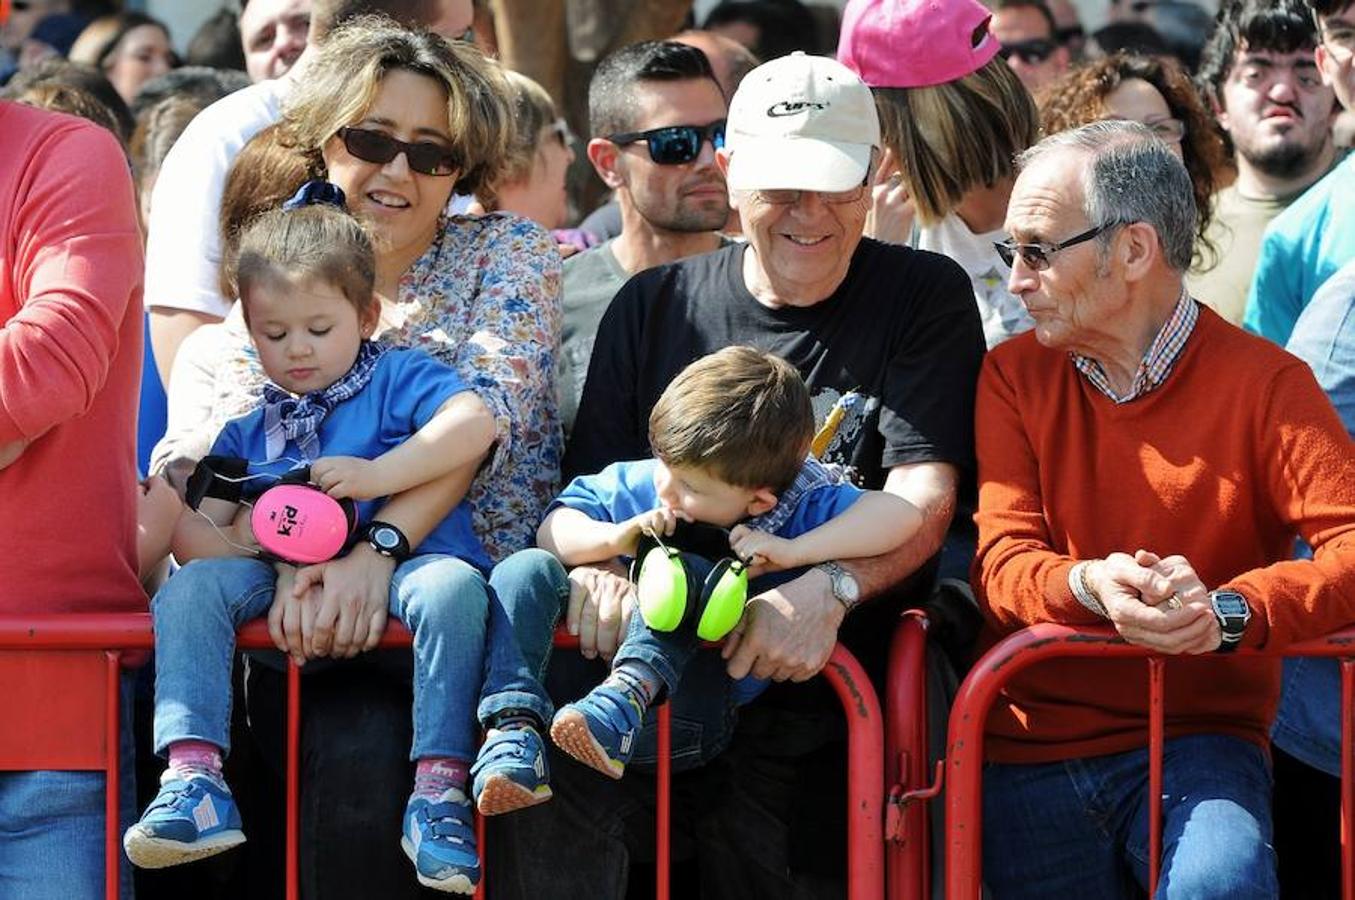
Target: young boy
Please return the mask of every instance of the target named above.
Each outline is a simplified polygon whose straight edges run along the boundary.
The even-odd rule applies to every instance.
[[[248,475],[235,480],[249,498],[305,460],[315,483],[334,497],[355,499],[358,537],[396,562],[388,610],[414,633],[413,759],[418,766],[403,822],[402,842],[423,884],[445,891],[471,893],[480,877],[468,792],[486,814],[542,802],[550,796],[538,727],[550,718],[550,704],[522,661],[511,627],[484,577],[490,562],[471,528],[470,510],[462,502],[413,550],[397,527],[374,519],[379,500],[477,462],[492,445],[494,425],[487,409],[451,369],[421,351],[385,348],[368,341],[379,316],[371,245],[359,224],[336,206],[312,205],[265,214],[240,236],[234,269],[246,322],[268,384],[262,408],[225,426],[211,453],[249,461]],[[197,510],[185,510],[174,533],[174,553],[185,565],[155,596],[152,607],[156,636],[155,748],[170,760],[159,794],[123,839],[128,856],[139,867],[166,867],[210,855],[244,842],[238,812],[220,771],[228,745],[231,661],[236,628],[268,611],[276,595],[301,583],[294,566],[258,558],[254,535],[238,503],[208,496]],[[380,637],[380,622],[358,625],[370,650]],[[294,639],[274,633],[280,650],[310,656]],[[491,731],[477,758],[477,716]]]
[[[921,514],[912,504],[891,494],[859,489],[809,455],[815,423],[808,391],[795,369],[779,358],[747,347],[731,347],[693,362],[674,379],[653,407],[648,428],[655,459],[612,464],[597,475],[576,478],[555,501],[538,531],[538,544],[569,566],[635,555],[641,535],[672,536],[679,520],[730,528],[730,550],[751,567],[750,576],[889,552],[910,539],[921,524]],[[614,658],[610,676],[584,698],[559,710],[551,726],[552,739],[570,755],[609,777],[621,778],[646,710],[662,691],[672,691],[699,643],[693,630],[682,628],[670,633],[654,631],[636,614]],[[755,579],[748,593],[755,596],[759,586]]]

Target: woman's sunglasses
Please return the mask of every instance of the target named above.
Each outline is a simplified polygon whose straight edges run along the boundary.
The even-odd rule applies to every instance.
[[[445,176],[455,174],[462,166],[456,154],[441,145],[427,141],[411,143],[404,142],[379,131],[345,126],[337,132],[349,154],[361,160],[382,165],[389,163],[400,153],[404,153],[410,170],[426,175]]]
[[[700,155],[702,144],[708,140],[716,151],[724,146],[726,121],[720,120],[704,126],[685,125],[673,126],[638,132],[611,134],[607,139],[618,146],[631,144],[643,140],[647,142],[649,154],[654,163],[662,165],[678,165],[692,162]]]
[[[1058,45],[1049,40],[1036,38],[1024,41],[1000,45],[999,54],[1004,60],[1014,56],[1027,65],[1037,65],[1043,63],[1056,50]]]

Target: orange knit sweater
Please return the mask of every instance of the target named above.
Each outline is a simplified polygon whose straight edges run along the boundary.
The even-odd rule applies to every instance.
[[[1152,393],[1118,406],[1094,388],[1064,353],[1041,347],[1030,333],[1007,342],[987,355],[978,387],[979,541],[973,579],[987,619],[979,650],[1027,624],[1050,621],[1076,625],[1106,624],[1074,599],[1067,582],[1073,562],[1141,548],[1163,555],[1184,554],[1209,588],[1227,587],[1245,594],[1254,612],[1243,645],[1273,647],[1326,633],[1355,621],[1355,447],[1306,365],[1265,340],[1246,334],[1203,307],[1196,327],[1168,379]],[[1010,684],[988,720],[988,758],[1006,762],[1038,762],[1124,751],[1147,743],[1146,666],[1138,660],[1054,660],[1028,670]],[[1264,745],[1278,696],[1278,662],[1212,656],[1170,659],[1166,667],[1167,735],[1206,731],[1232,734]],[[1296,533],[1315,546],[1314,561],[1290,561]]]

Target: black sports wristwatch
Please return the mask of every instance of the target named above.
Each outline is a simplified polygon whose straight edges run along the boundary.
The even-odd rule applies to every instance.
[[[398,527],[388,523],[374,520],[369,525],[364,536],[371,547],[378,553],[394,560],[398,563],[405,561],[411,556],[411,549],[408,539]]]
[[[1213,612],[1221,627],[1222,639],[1217,651],[1223,653],[1233,652],[1240,643],[1251,616],[1251,610],[1244,596],[1238,592],[1226,590],[1210,591],[1209,598]]]

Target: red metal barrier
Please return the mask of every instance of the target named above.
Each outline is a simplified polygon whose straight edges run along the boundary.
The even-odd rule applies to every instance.
[[[888,787],[885,811],[885,849],[887,894],[890,900],[923,900],[930,896],[930,852],[926,802],[940,793],[943,763],[938,763],[934,775],[928,767],[927,658],[926,644],[928,621],[921,610],[907,610],[895,632],[889,660],[885,717],[885,783]]]
[[[117,811],[118,781],[118,668],[122,653],[153,648],[149,614],[92,614],[0,617],[0,683],[12,684],[7,675],[37,658],[62,651],[102,657],[106,675],[86,692],[75,691],[68,660],[48,667],[44,677],[29,679],[33,684],[49,684],[52,689],[35,700],[22,690],[0,692],[0,721],[46,723],[60,707],[83,695],[103,693],[104,731],[83,735],[92,748],[75,761],[69,756],[70,733],[59,733],[44,739],[33,727],[3,729],[8,738],[0,736],[0,770],[51,768],[57,759],[63,768],[102,770],[107,776],[106,857],[107,897],[117,900],[117,864],[121,856]],[[835,648],[822,674],[836,690],[848,722],[848,899],[875,900],[884,897],[883,776],[883,723],[878,699],[860,664],[840,645]],[[288,678],[286,872],[288,900],[298,898],[299,803],[300,667],[289,662]],[[659,708],[658,817],[658,898],[668,898],[669,789],[671,736],[667,706]],[[265,621],[256,621],[239,631],[238,646],[242,649],[271,649]],[[386,649],[410,646],[410,633],[397,622],[391,622],[379,646]],[[577,646],[577,640],[560,634],[556,646]],[[67,756],[52,757],[52,748],[67,748]]]
[[[996,645],[972,669],[962,685],[951,712],[947,756],[947,831],[946,896],[949,900],[979,900],[981,893],[982,798],[981,789],[985,722],[999,692],[1016,674],[1045,659],[1075,657],[1144,658],[1147,664],[1149,706],[1150,895],[1156,891],[1161,855],[1161,784],[1164,678],[1163,658],[1141,647],[1125,643],[1111,627],[1078,629],[1055,624],[1039,624],[1014,633]],[[1355,817],[1355,789],[1352,785],[1355,763],[1351,716],[1355,670],[1355,628],[1274,651],[1238,650],[1238,657],[1316,656],[1342,658],[1342,709],[1347,711],[1342,724],[1342,879],[1344,900],[1355,900],[1355,869],[1351,836]]]

